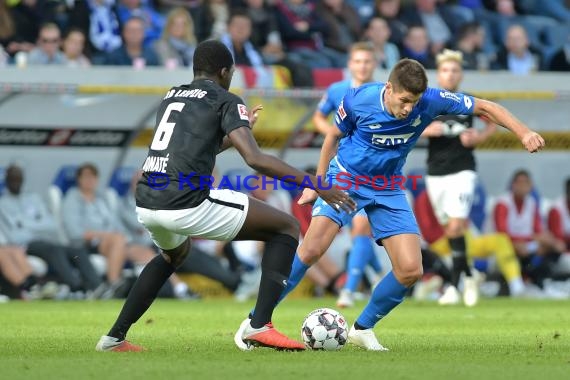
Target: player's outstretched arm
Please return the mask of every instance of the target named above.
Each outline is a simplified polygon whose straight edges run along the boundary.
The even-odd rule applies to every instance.
[[[527,150],[532,153],[539,151],[545,146],[545,141],[539,134],[531,130],[522,122],[505,108],[497,103],[477,98],[475,98],[474,105],[474,114],[483,117],[491,122],[502,126],[508,129],[517,136]]]
[[[337,209],[343,209],[349,212],[354,211],[356,207],[355,202],[346,194],[334,186],[330,186],[326,181],[318,181],[316,177],[291,166],[274,156],[263,153],[259,148],[249,128],[242,127],[233,130],[229,133],[229,137],[232,141],[233,145],[251,168],[265,175],[272,177],[286,180],[288,182],[292,182],[304,187],[312,185],[317,193],[328,203],[336,206]]]

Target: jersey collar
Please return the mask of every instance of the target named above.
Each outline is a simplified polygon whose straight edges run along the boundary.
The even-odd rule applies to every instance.
[[[387,111],[385,109],[383,98],[385,91],[385,86],[384,86],[381,91],[380,94],[380,104],[382,108],[383,111]]]

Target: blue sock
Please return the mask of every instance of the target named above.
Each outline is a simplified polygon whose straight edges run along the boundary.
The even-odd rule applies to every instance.
[[[298,252],[294,258],[292,266],[291,272],[287,281],[287,285],[283,291],[280,298],[279,297],[278,303],[282,301],[299,283],[303,278],[306,272],[311,266],[303,263],[299,257]]]
[[[382,280],[374,290],[370,300],[356,321],[358,324],[366,329],[373,328],[375,324],[403,301],[408,288],[399,283],[391,270]]]
[[[289,277],[287,281],[287,285],[284,289],[277,303],[279,303],[297,286],[304,276],[306,272],[310,266],[302,262],[297,253],[294,258],[291,271]],[[251,310],[250,316],[254,314],[254,309]]]
[[[348,257],[347,270],[347,280],[344,289],[355,292],[362,278],[363,273],[370,257],[370,253],[373,249],[369,236],[360,235],[353,238],[353,245]]]
[[[376,273],[380,273],[382,269],[380,262],[372,244],[371,242],[371,247],[369,256],[368,265],[370,265]]]

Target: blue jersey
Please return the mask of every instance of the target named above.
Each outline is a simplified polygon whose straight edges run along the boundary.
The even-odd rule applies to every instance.
[[[336,159],[341,170],[352,175],[348,178],[353,182],[356,175],[365,176],[371,180],[377,176],[385,176],[389,181],[391,176],[400,175],[408,154],[419,138],[424,129],[439,115],[464,115],[473,114],[474,102],[473,97],[463,94],[432,88],[426,90],[407,118],[399,120],[387,112],[383,100],[385,87],[383,83],[370,83],[348,91],[339,105],[335,118],[338,127],[345,135],[340,142]],[[399,187],[382,189],[378,190],[378,186],[383,186],[383,179],[376,186],[366,184],[359,186],[360,194],[375,194],[388,192],[401,191]]]
[[[335,82],[328,87],[326,92],[321,99],[319,103],[317,108],[320,112],[326,116],[337,110],[340,103],[347,92],[352,86],[352,82],[349,80],[345,80],[343,81]]]

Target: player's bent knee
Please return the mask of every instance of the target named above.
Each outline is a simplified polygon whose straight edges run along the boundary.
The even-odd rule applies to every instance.
[[[191,240],[187,239],[182,245],[174,249],[170,250],[163,250],[162,255],[166,261],[176,268],[178,268],[185,260],[189,253],[190,247],[189,245]]]
[[[423,269],[421,265],[417,266],[411,266],[403,268],[399,268],[398,270],[394,269],[394,274],[398,281],[404,285],[408,287],[412,286],[414,284],[422,278],[423,274]]]
[[[299,249],[298,253],[301,260],[306,264],[311,265],[318,261],[320,257],[324,254],[324,250],[320,246],[316,244],[310,245],[303,245]]]

